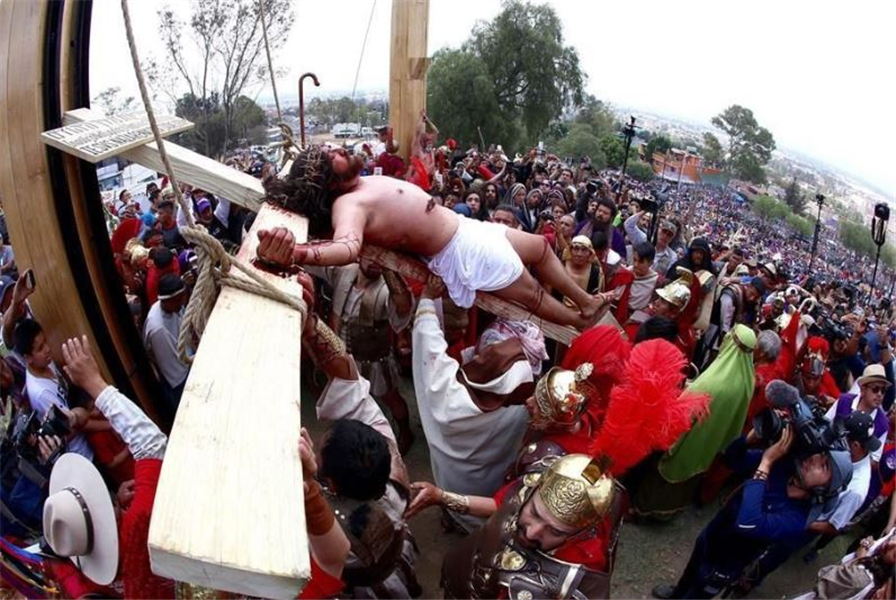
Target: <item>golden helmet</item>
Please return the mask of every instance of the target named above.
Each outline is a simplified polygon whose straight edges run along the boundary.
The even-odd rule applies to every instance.
[[[690,286],[681,279],[676,279],[665,286],[657,290],[657,295],[661,298],[675,307],[679,311],[683,310],[690,300],[691,296]]]
[[[593,364],[584,362],[573,371],[555,367],[551,369],[538,381],[534,394],[534,399],[538,409],[540,420],[549,424],[571,425],[577,421],[584,410],[588,399],[595,391],[592,384],[587,381],[593,370]]]
[[[546,508],[554,518],[566,525],[580,529],[596,525],[603,519],[612,507],[615,491],[613,479],[590,456],[582,454],[571,454],[556,460],[541,476],[537,491]]]

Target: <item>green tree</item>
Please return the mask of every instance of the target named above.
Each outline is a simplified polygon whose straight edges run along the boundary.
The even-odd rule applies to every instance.
[[[648,161],[652,162],[654,153],[658,153],[665,154],[668,150],[672,148],[672,142],[665,135],[660,134],[651,138],[648,142],[646,148],[646,156]]]
[[[491,22],[479,22],[459,51],[443,50],[435,55],[428,76],[428,109],[436,123],[445,131],[456,135],[462,144],[479,140],[478,131],[472,136],[470,126],[455,130],[449,124],[472,119],[472,132],[479,123],[487,141],[500,142],[507,148],[537,141],[552,121],[558,118],[566,107],[578,106],[583,102],[585,75],[580,68],[578,54],[573,47],[564,45],[561,21],[552,7],[544,5],[534,5],[515,0],[507,0],[501,11]],[[469,107],[469,98],[453,89],[449,83],[460,83],[469,75],[480,80],[474,84],[473,108]],[[451,67],[462,69],[461,74],[451,73]]]
[[[728,135],[728,167],[738,178],[760,184],[765,183],[766,179],[764,168],[776,147],[774,139],[770,131],[759,125],[751,110],[738,105],[732,105],[712,119],[712,124]]]
[[[101,92],[91,100],[91,103],[99,106],[107,116],[113,116],[121,113],[138,110],[139,106],[134,96],[124,96],[121,92],[121,88],[116,86],[107,88]]]
[[[607,160],[601,148],[601,140],[593,134],[590,127],[586,124],[576,123],[571,126],[569,134],[556,144],[556,154],[561,157],[571,157],[578,159],[585,157],[590,157],[593,166],[598,170],[607,166]]]
[[[446,135],[450,135],[459,141],[462,146],[479,141],[479,133],[477,128],[481,127],[484,139],[499,141],[508,149],[513,147],[508,140],[518,134],[513,122],[503,117],[498,102],[494,81],[484,61],[475,53],[463,50],[442,49],[436,52],[428,72],[427,85],[427,111],[432,119]]]
[[[233,116],[229,129],[226,123],[227,117],[216,93],[212,93],[204,100],[187,93],[175,101],[175,115],[194,122],[194,128],[177,136],[177,142],[195,151],[214,157],[225,153],[231,141],[236,142],[243,139],[256,143],[264,139],[264,135],[257,130],[266,123],[264,111],[251,99],[241,95],[234,103]]]
[[[653,179],[655,174],[651,165],[640,160],[632,161],[630,160],[626,171],[627,175],[639,181],[646,183]]]
[[[710,132],[704,132],[703,137],[703,159],[712,166],[719,168],[723,167],[724,165],[723,149],[720,142],[717,137]]]
[[[614,168],[620,168],[623,163],[625,151],[624,142],[614,135],[604,135],[600,140],[600,148],[606,158],[607,166]]]
[[[620,129],[620,124],[612,111],[608,105],[591,94],[587,94],[573,121],[576,123],[587,125],[591,128],[591,133],[597,137],[601,138],[606,135],[612,135]]]
[[[808,199],[803,195],[795,178],[793,178],[785,191],[784,203],[789,206],[794,213],[799,214],[803,214],[804,213],[808,203]]]

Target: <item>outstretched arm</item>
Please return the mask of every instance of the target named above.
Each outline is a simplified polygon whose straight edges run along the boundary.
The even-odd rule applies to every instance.
[[[294,235],[288,229],[279,227],[271,230],[264,230],[257,232],[260,241],[257,251],[259,258],[278,265],[287,266],[298,264],[325,266],[337,266],[349,264],[357,261],[363,241],[366,221],[365,213],[360,209],[354,207],[342,210],[336,209],[333,214],[334,232],[333,239],[313,241],[306,244],[296,244]]]

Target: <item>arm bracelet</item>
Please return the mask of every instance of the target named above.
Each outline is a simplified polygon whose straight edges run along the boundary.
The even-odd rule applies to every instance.
[[[453,493],[445,491],[443,492],[442,503],[446,508],[460,514],[465,514],[469,512],[469,508],[470,500],[468,496]]]

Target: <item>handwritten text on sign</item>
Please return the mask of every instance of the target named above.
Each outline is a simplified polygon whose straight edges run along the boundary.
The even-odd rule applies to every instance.
[[[79,123],[48,131],[42,134],[42,140],[47,144],[92,163],[114,156],[134,147],[141,146],[154,141],[150,126],[144,113],[137,112],[92,121]],[[193,123],[174,116],[157,115],[156,119],[162,136],[175,134],[193,128]]]

